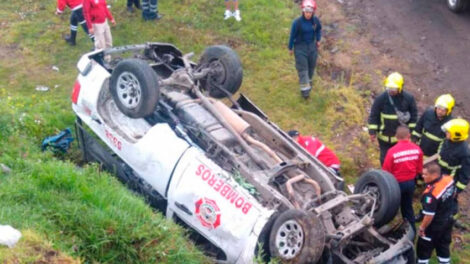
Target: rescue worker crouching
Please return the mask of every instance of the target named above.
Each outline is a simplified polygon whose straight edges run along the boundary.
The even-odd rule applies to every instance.
[[[432,162],[425,165],[423,169],[423,178],[426,184],[421,201],[422,207],[422,213],[424,217],[418,231],[417,254],[419,264],[428,264],[434,248],[440,264],[445,264],[450,263],[450,246],[452,239],[452,230],[454,221],[452,217],[452,203],[453,205],[456,190],[452,176],[446,175],[441,175],[441,169],[437,163]]]
[[[410,93],[403,91],[404,79],[400,73],[394,72],[387,77],[384,84],[386,90],[375,99],[372,106],[368,122],[368,128],[370,137],[372,142],[376,139],[378,140],[380,151],[380,162],[383,164],[385,156],[389,148],[396,144],[397,140],[395,136],[396,130],[399,125],[406,125],[411,129],[415,129],[417,118],[417,109],[415,99]]]
[[[412,140],[418,143],[426,157],[430,157],[437,153],[440,144],[446,137],[445,132],[441,130],[442,125],[452,119],[452,110],[455,104],[454,98],[449,94],[445,94],[438,97],[435,102],[434,108],[428,108],[422,115],[417,122],[415,130],[412,133]]]
[[[438,163],[440,166],[443,174],[453,175],[456,188],[457,188],[457,194],[464,190],[470,179],[470,153],[466,139],[468,138],[469,124],[466,120],[459,118],[456,119],[453,119],[447,122],[442,126],[442,130],[446,133],[446,138],[439,147],[438,152],[439,154],[438,159]],[[457,214],[458,210],[458,206],[457,199],[455,199],[455,205],[453,214]]]
[[[324,145],[319,139],[312,136],[303,136],[296,130],[292,130],[288,131],[289,136],[290,136],[313,156],[319,160],[323,164],[335,175],[338,177],[341,177],[340,171],[340,160],[332,150]],[[339,190],[344,190],[344,182],[342,178],[340,178],[337,188]]]

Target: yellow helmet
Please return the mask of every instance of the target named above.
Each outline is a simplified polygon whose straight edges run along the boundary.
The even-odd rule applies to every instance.
[[[469,123],[465,120],[461,118],[456,118],[458,119],[453,119],[447,122],[442,126],[442,131],[450,133],[450,140],[453,141],[465,141],[468,137],[469,127]]]
[[[451,94],[445,94],[438,97],[435,102],[435,107],[441,107],[447,109],[447,115],[449,115],[452,111],[452,110],[455,105],[455,100],[452,96]]]
[[[403,87],[404,82],[404,78],[403,77],[400,73],[396,72],[393,72],[386,78],[384,84],[385,88],[390,88],[399,90],[397,91],[400,92],[401,92]]]

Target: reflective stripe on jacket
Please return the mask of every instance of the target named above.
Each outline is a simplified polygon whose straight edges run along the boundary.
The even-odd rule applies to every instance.
[[[438,163],[441,166],[442,174],[448,174],[454,176],[454,180],[457,187],[462,191],[469,182],[470,172],[470,153],[467,142],[453,142],[449,140],[444,140],[439,147],[438,154],[439,152]]]
[[[300,145],[306,149],[311,155],[315,157],[327,167],[330,167],[334,169],[340,169],[340,162],[338,158],[332,150],[327,147],[318,139],[314,137],[308,136],[303,136],[299,135],[297,141]]]
[[[452,215],[452,211],[454,199],[455,190],[453,178],[445,174],[427,185],[423,193],[421,201],[423,214],[433,216],[432,220],[431,225],[438,225],[447,223],[447,222]]]
[[[379,141],[380,140],[391,143],[397,143],[395,136],[396,129],[399,125],[398,118],[394,107],[390,102],[388,93],[386,90],[374,100],[368,122],[369,134],[378,134]],[[410,119],[407,124],[411,130],[415,128],[417,120],[417,109],[415,100],[413,96],[405,91],[402,91],[401,93],[391,97],[396,108],[400,111],[410,113]]]
[[[437,153],[438,148],[440,144],[445,138],[445,132],[442,131],[441,126],[448,121],[452,119],[451,115],[445,117],[441,120],[438,119],[435,112],[434,107],[431,107],[426,110],[419,119],[415,129],[412,133],[413,138],[418,141],[421,148],[425,156],[431,156]]]

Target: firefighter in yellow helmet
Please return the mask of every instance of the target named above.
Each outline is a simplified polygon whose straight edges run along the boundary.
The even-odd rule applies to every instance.
[[[470,152],[466,141],[468,137],[469,129],[469,123],[465,120],[461,118],[456,119],[453,119],[447,122],[442,126],[442,130],[446,133],[446,138],[439,147],[438,152],[439,153],[438,162],[441,168],[443,174],[453,175],[455,184],[457,188],[457,194],[464,190],[469,181],[470,175]],[[456,209],[455,213],[457,213]]]
[[[445,132],[441,130],[442,125],[452,119],[452,110],[455,104],[454,98],[449,94],[445,94],[438,97],[435,102],[434,106],[427,109],[418,120],[415,130],[412,133],[412,140],[418,143],[422,150],[425,156],[429,157],[437,153],[438,148],[440,144],[446,137]]]
[[[404,79],[400,73],[394,72],[387,77],[384,84],[386,91],[379,95],[374,101],[371,110],[368,122],[368,127],[371,141],[378,140],[380,151],[380,161],[382,165],[388,149],[397,143],[397,140],[395,136],[396,130],[399,125],[403,125],[407,126],[412,130],[415,128],[417,119],[417,109],[415,99],[410,93],[403,91]]]

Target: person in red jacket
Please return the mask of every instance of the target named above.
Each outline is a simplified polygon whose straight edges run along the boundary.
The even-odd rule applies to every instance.
[[[411,136],[409,128],[405,126],[398,126],[395,136],[399,142],[387,151],[384,161],[382,169],[394,175],[399,184],[401,192],[401,212],[404,219],[408,220],[414,231],[415,229],[415,219],[412,204],[413,195],[415,190],[415,179],[417,175],[422,174],[423,164],[423,153],[419,146],[410,141]]]
[[[64,12],[66,5],[72,10],[70,18],[70,31],[71,31],[70,35],[65,37],[65,40],[69,45],[74,46],[76,45],[76,39],[78,24],[80,24],[85,32],[90,38],[93,43],[94,39],[93,34],[90,34],[86,25],[86,22],[83,15],[82,4],[83,0],[57,0],[57,8],[55,14],[60,16]]]
[[[303,136],[296,130],[291,130],[287,133],[313,156],[315,157],[327,167],[331,169],[337,176],[340,176],[339,169],[340,171],[340,162],[338,158],[334,152],[323,144],[319,139],[312,136]]]
[[[114,27],[116,23],[112,15],[107,6],[106,0],[83,0],[83,6],[86,23],[89,29],[90,33],[95,35],[95,49],[104,49],[112,47],[112,37],[110,28],[107,21],[109,19]],[[109,62],[110,59],[109,55],[104,59]]]

